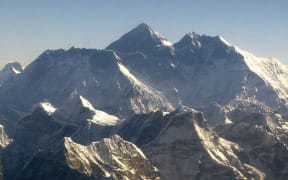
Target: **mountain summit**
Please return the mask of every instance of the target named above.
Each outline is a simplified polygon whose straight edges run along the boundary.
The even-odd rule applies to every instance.
[[[142,52],[149,53],[153,50],[154,47],[158,45],[171,46],[172,44],[163,36],[159,33],[155,31],[145,23],[142,23],[138,25],[138,26],[122,36],[120,39],[110,44],[106,49],[117,50],[115,51],[126,52],[133,52],[138,51]]]
[[[287,108],[288,104],[288,85],[287,87],[288,77],[287,68],[279,61],[275,59],[257,57],[229,43],[222,36],[216,36],[200,35],[194,32],[186,34],[180,41],[175,43],[169,48],[154,48],[160,46],[162,40],[154,37],[159,37],[149,26],[142,24],[137,27],[123,36],[117,41],[111,44],[108,48],[117,50],[125,65],[144,79],[166,95],[167,98],[175,104],[181,104],[196,108],[215,102],[221,105],[229,105],[234,101],[239,99],[252,102],[263,103],[272,108]],[[143,43],[141,40],[149,40],[150,44]],[[145,55],[135,55],[136,52],[141,52]],[[132,43],[132,37],[136,37]],[[150,49],[147,49],[148,44]]]

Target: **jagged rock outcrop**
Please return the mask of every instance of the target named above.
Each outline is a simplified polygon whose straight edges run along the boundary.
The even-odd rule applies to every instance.
[[[12,141],[7,135],[5,131],[3,126],[0,124],[0,149],[3,149],[4,148],[12,142]]]
[[[2,180],[3,178],[3,171],[2,156],[2,152],[5,147],[9,145],[12,142],[11,138],[10,140],[6,133],[3,126],[1,124],[0,126],[0,179]]]
[[[153,167],[149,161],[139,148],[135,145],[129,142],[123,140],[119,136],[115,135],[110,138],[105,138],[102,140],[96,142],[92,142],[89,146],[85,146],[74,143],[70,138],[65,138],[65,142],[64,140],[66,150],[65,154],[67,163],[71,169],[75,169],[79,172],[88,176],[92,176],[97,177],[98,175],[96,169],[101,172],[100,175],[107,178],[116,179],[159,179],[159,173],[157,168]]]

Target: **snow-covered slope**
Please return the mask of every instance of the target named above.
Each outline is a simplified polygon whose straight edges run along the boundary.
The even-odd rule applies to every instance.
[[[287,91],[288,93],[287,82],[288,77],[287,68],[279,61],[272,58],[259,58],[236,47],[228,43],[223,37],[219,36],[213,37],[205,35],[200,35],[196,33],[188,33],[178,42],[167,49],[155,48],[152,52],[146,53],[140,50],[142,54],[130,52],[129,54],[117,49],[124,65],[132,72],[142,79],[149,83],[157,89],[163,92],[168,99],[176,105],[183,104],[191,107],[198,108],[213,103],[217,103],[222,106],[227,105],[235,100],[239,100],[263,103],[274,109],[283,108],[287,108]],[[126,39],[121,39],[115,42],[124,43]],[[140,40],[142,37],[139,33],[137,37],[133,37]],[[144,43],[140,41],[136,41],[140,44]]]
[[[36,60],[27,67],[22,73],[5,85],[0,92],[0,104],[16,109],[24,111],[29,111],[32,105],[41,101],[47,100],[58,107],[69,98],[70,94],[74,92],[80,94],[90,101],[92,105],[101,110],[118,116],[127,117],[135,113],[141,113],[153,111],[158,109],[169,110],[173,108],[163,95],[152,87],[142,82],[130,72],[127,69],[122,63],[120,59],[114,51],[100,50],[77,49],[73,48],[68,50],[64,50],[46,51]]]
[[[213,101],[216,94],[226,93],[225,98],[229,97],[229,90],[232,90],[233,96],[231,93],[230,101],[236,99],[258,101],[264,103],[270,107],[275,108],[279,106],[287,105],[288,86],[286,82],[288,82],[288,73],[287,69],[279,60],[272,58],[259,58],[235,46],[230,44],[221,36],[213,37],[203,35],[201,36],[193,34],[191,40],[192,45],[189,49],[194,49],[193,54],[197,56],[197,58],[193,57],[191,58],[193,66],[195,65],[203,71],[207,71],[205,76],[197,77],[203,81],[208,82],[212,81],[217,82],[213,88],[215,95],[213,93],[211,99]],[[242,82],[240,84],[234,83],[232,81]],[[180,47],[180,57],[183,51]],[[210,76],[209,69],[214,74]],[[217,100],[216,102],[221,104],[221,101]],[[181,41],[177,44],[175,44],[176,48]],[[204,86],[204,90],[209,87]],[[209,92],[205,94],[209,97]],[[208,75],[209,79],[204,78]],[[189,61],[188,57],[185,61]],[[195,60],[199,62],[194,63]],[[204,51],[207,54],[203,54]]]
[[[257,57],[252,54],[242,50],[234,45],[235,50],[243,56],[246,63],[250,70],[254,72],[256,74],[263,80],[264,80],[267,86],[272,86],[273,90],[277,92],[277,94],[281,99],[282,100],[287,101],[285,102],[288,107],[288,69],[278,60],[274,58],[263,58]]]

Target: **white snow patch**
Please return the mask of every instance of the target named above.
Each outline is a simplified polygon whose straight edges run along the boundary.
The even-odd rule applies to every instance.
[[[104,112],[104,111],[94,110],[95,114],[91,120],[93,122],[97,124],[103,125],[107,125],[111,126],[116,124],[120,121],[119,120],[116,116],[110,115]]]
[[[96,110],[90,102],[81,96],[80,97],[81,101],[84,107],[88,108],[91,111],[95,113],[93,117],[87,120],[96,124],[103,125],[111,126],[117,124],[119,122],[119,118],[115,116],[109,114],[103,111],[97,110]]]
[[[229,119],[227,116],[225,119],[225,122],[223,123],[228,124],[232,124],[234,123],[230,120],[232,119]]]
[[[135,113],[139,113],[148,112],[159,110],[159,107],[161,107],[161,105],[157,96],[155,96],[156,94],[160,96],[162,96],[160,91],[154,90],[154,89],[148,85],[143,83],[139,80],[132,74],[130,72],[124,65],[119,62],[117,62],[118,68],[119,66],[119,71],[126,77],[137,90],[139,90],[141,95],[140,95],[130,98],[130,103]],[[147,94],[146,93],[150,95],[149,99],[153,99],[149,102],[143,101],[143,94]],[[166,106],[169,109],[173,109],[173,106],[167,101],[163,98],[164,101]],[[153,100],[155,99],[156,101]]]
[[[210,156],[216,163],[226,165],[224,166],[229,166],[238,173],[239,173],[239,175],[243,176],[243,175],[237,168],[233,166],[234,162],[238,160],[238,158],[233,149],[240,151],[240,146],[237,144],[226,140],[220,137],[218,137],[218,142],[214,142],[213,135],[208,131],[202,128],[196,123],[194,123],[195,131],[196,129],[197,134],[202,141],[204,147],[207,152]]]
[[[282,126],[282,128],[286,131],[288,131],[288,123],[286,121]]]
[[[178,90],[175,86],[173,89],[173,92],[178,93]]]
[[[231,44],[227,41],[221,36],[219,36],[219,38],[222,42],[228,46],[232,46],[232,44]]]
[[[121,89],[121,85],[120,85],[119,81],[116,82],[117,84],[118,89]]]
[[[208,133],[195,122],[194,123],[194,127],[197,133],[197,134],[202,141],[203,144],[206,150],[212,159],[218,163],[221,164],[229,165],[229,161],[224,154],[220,151],[219,150],[215,145],[210,138],[210,134]]]
[[[165,111],[161,113],[164,115],[162,116],[165,116],[169,114],[170,113]]]
[[[129,81],[133,84],[141,88],[142,89],[146,90],[147,92],[151,92],[149,93],[155,94],[155,91],[154,91],[146,85],[144,84],[139,80],[132,74],[131,73],[124,65],[118,62],[117,64],[121,73],[128,78]]]
[[[155,35],[155,36],[161,40],[162,45],[167,46],[171,46],[174,45],[163,36],[158,32],[154,31],[151,32]]]
[[[12,71],[16,74],[20,74],[21,72],[16,69],[13,67],[12,66]]]
[[[54,107],[53,106],[53,105],[48,102],[41,102],[40,104],[45,111],[50,115],[51,115],[58,109]]]
[[[123,65],[121,63],[117,63],[120,71],[122,72],[122,74],[126,76],[130,81],[135,83],[140,86],[144,86],[144,84],[140,81],[133,75],[132,75],[128,69]]]
[[[13,140],[8,137],[4,129],[5,129],[3,125],[0,124],[0,147],[3,148],[10,144]]]
[[[170,66],[173,68],[177,67],[174,65],[176,64],[171,63],[170,62]]]
[[[82,82],[83,87],[86,87],[87,85],[86,81],[84,79]]]
[[[161,40],[162,44],[165,46],[172,46],[172,43],[170,41],[166,40]]]

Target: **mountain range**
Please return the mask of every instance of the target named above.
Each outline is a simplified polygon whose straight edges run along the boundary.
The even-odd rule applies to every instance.
[[[82,49],[73,47],[69,49],[47,50],[25,68],[18,63],[8,63],[0,73],[0,152],[0,179],[138,179],[285,179],[288,175],[288,68],[277,59],[258,57],[229,43],[221,36],[214,37],[195,33],[187,33],[184,37],[174,44],[143,22],[104,49]]]

